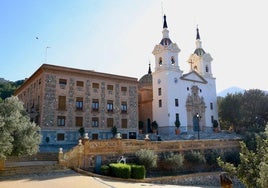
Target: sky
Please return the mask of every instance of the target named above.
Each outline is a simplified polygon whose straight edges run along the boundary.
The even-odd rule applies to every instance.
[[[188,59],[195,49],[196,28],[198,24],[203,49],[212,56],[212,72],[216,80],[217,92],[233,86],[245,89],[255,89],[268,90],[267,62],[268,28],[267,22],[268,14],[265,0],[226,0],[222,1],[208,0],[0,0],[0,77],[12,81],[20,80],[29,77],[44,63],[133,77],[140,79],[148,70],[148,64],[151,63],[154,71],[154,57],[152,53],[155,45],[159,44],[162,37],[163,15],[166,13],[170,39],[177,44],[181,50],[179,54],[179,66],[186,74],[189,70]]]

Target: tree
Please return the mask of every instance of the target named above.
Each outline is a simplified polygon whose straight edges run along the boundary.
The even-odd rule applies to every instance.
[[[244,183],[247,187],[252,188],[258,187],[263,188],[264,188],[268,187],[268,182],[267,178],[268,172],[268,126],[267,124],[265,133],[265,137],[263,140],[260,136],[256,135],[256,139],[257,145],[255,149],[256,150],[249,150],[244,142],[240,142],[241,149],[240,156],[240,162],[241,163],[236,166],[234,164],[222,161],[222,159],[218,157],[218,164],[225,170],[233,176],[237,176],[240,181]]]
[[[1,81],[0,79],[0,98],[5,99],[8,97],[9,97],[14,94],[15,90],[21,85],[24,83],[24,80],[20,80],[13,82],[2,79]]]
[[[158,123],[155,121],[154,121],[151,123],[152,129],[156,131],[158,128]]]
[[[252,130],[255,132],[264,131],[266,123],[268,119],[268,95],[264,92],[260,90],[256,89],[251,89],[253,90],[246,90],[244,94],[242,100],[241,110],[241,114],[243,115],[242,121],[244,125],[247,129]]]
[[[114,138],[117,133],[117,127],[115,126],[114,125],[111,129],[111,131]]]
[[[85,131],[84,127],[80,127],[82,128],[79,128],[78,132],[79,132],[81,137],[83,137],[85,132]]]
[[[22,102],[19,101],[17,97],[11,96],[13,97],[6,98],[4,101],[0,102],[0,159],[6,159],[6,157],[11,156],[31,155],[37,153],[39,148],[39,145],[41,141],[41,135],[39,134],[40,128],[35,125],[35,123],[30,122],[30,119],[24,109]]]
[[[246,90],[244,93],[229,94],[224,98],[218,98],[219,108],[219,120],[222,128],[228,129],[232,125],[236,132],[241,131],[246,132],[244,131],[257,132],[264,132],[265,126],[268,121],[268,94],[260,90],[256,89]]]
[[[144,165],[147,171],[148,171],[152,168],[157,167],[157,156],[154,152],[154,151],[146,149],[142,149],[138,151],[135,153],[135,157],[136,156],[138,160],[138,164],[143,165]]]
[[[220,123],[222,126],[223,127],[228,129],[228,126],[233,125],[235,129],[239,126],[241,117],[240,107],[241,105],[242,94],[240,93],[236,94],[229,94],[223,99],[221,101],[219,105],[219,111]]]

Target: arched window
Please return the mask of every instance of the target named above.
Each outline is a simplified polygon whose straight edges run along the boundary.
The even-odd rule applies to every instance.
[[[159,61],[159,66],[162,66],[163,62],[162,63],[162,58],[160,56]]]
[[[174,65],[175,65],[175,60],[173,56],[171,58],[171,64]]]
[[[207,65],[206,66],[205,68],[206,72],[209,72],[209,69]]]

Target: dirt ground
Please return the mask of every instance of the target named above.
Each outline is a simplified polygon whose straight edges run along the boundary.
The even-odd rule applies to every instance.
[[[191,188],[189,187],[196,188],[202,188],[197,186],[189,186],[167,185],[162,185],[146,183],[120,182],[113,180],[111,180],[86,176],[74,172],[66,174],[55,174],[37,175],[33,175],[3,179],[0,180],[0,188],[140,188],[144,188],[148,187],[152,188]]]

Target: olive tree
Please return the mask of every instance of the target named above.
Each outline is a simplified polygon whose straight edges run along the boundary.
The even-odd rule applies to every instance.
[[[12,96],[0,102],[0,159],[6,159],[6,157],[10,156],[31,155],[37,153],[39,149],[39,145],[41,140],[40,129],[35,123],[31,122],[26,112],[23,107],[23,103],[19,101],[17,97]]]

